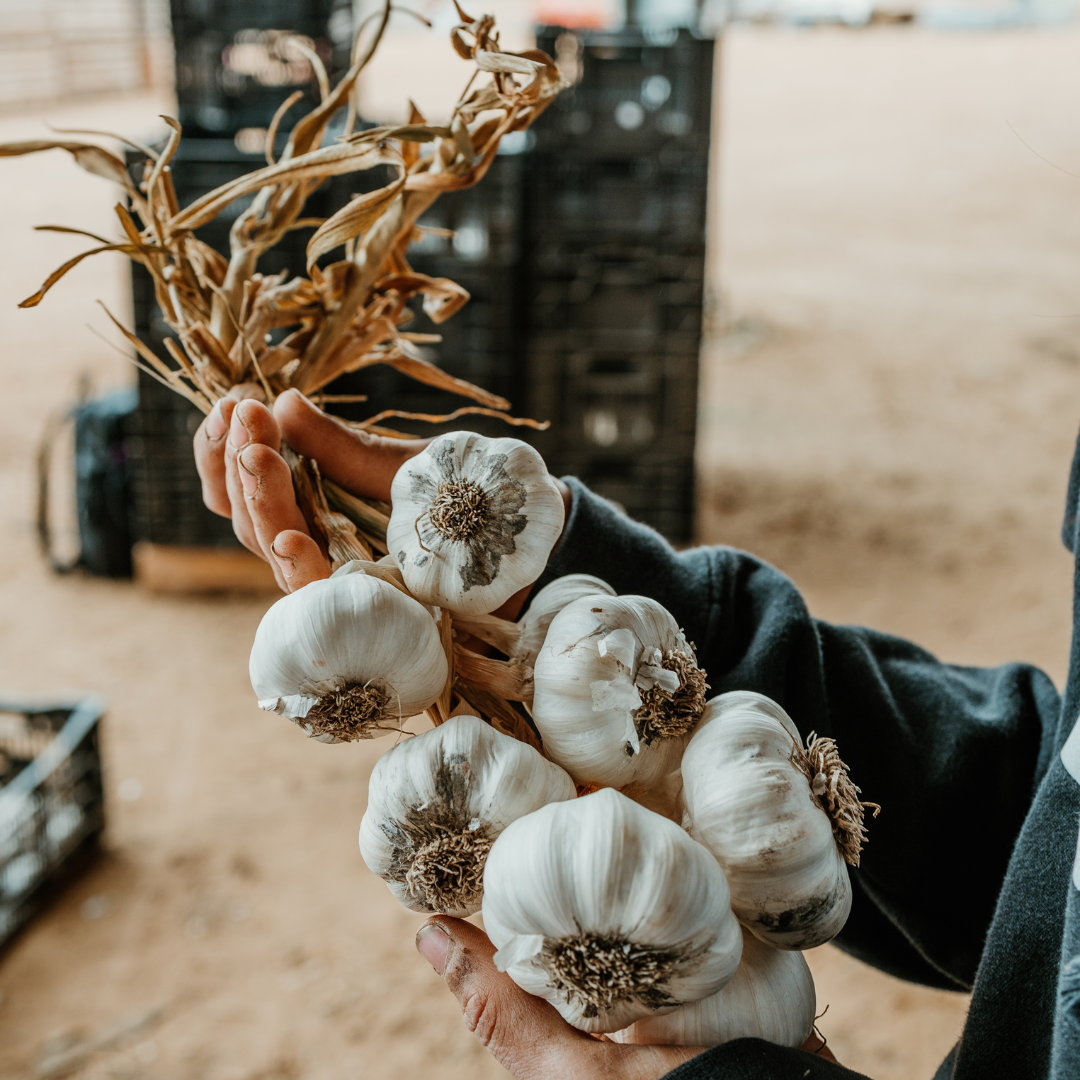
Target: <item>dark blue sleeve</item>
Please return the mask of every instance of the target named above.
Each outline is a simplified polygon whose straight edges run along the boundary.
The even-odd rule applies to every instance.
[[[835,943],[864,961],[899,978],[956,991],[971,987],[1010,854],[1046,759],[1044,730],[1053,730],[1060,710],[1058,693],[1045,673],[1025,664],[975,669],[945,664],[910,642],[863,628],[831,625],[812,618],[794,584],[778,570],[743,552],[721,546],[676,552],[653,531],[633,521],[571,479],[574,499],[569,524],[540,584],[565,573],[584,572],[604,578],[620,593],[646,594],[668,607],[696,647],[714,695],[736,689],[756,690],[780,702],[805,736],[811,731],[834,738],[864,798],[882,804],[881,816],[869,823],[869,840],[860,869],[851,870],[854,898],[851,919]]]

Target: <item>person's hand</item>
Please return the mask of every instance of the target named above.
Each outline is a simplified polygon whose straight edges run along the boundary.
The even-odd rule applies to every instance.
[[[358,497],[390,502],[392,480],[401,464],[422,451],[431,439],[396,439],[374,435],[348,427],[323,412],[295,389],[278,396],[272,411],[256,399],[244,396],[244,388],[239,388],[218,402],[194,435],[194,451],[205,503],[214,512],[232,519],[235,534],[246,547],[269,563],[282,590],[289,593],[312,581],[328,577],[331,571],[326,555],[312,536],[295,500],[290,471],[279,451],[284,440],[298,453],[317,462],[322,475]],[[527,586],[494,613],[508,619],[516,618],[530,590]],[[561,481],[556,480],[569,513],[570,491]]]
[[[199,427],[194,438],[195,458],[202,484],[204,502],[213,511],[232,520],[234,531],[243,544],[269,563],[282,590],[288,592],[329,575],[330,563],[311,535],[295,500],[289,468],[279,452],[283,439],[298,453],[318,461],[322,475],[361,497],[390,501],[390,485],[399,465],[422,450],[429,440],[402,440],[380,437],[346,427],[314,406],[307,398],[293,389],[278,397],[272,411],[255,399],[230,396],[218,402]]]
[[[493,965],[494,947],[482,930],[467,922],[437,915],[421,927],[416,940],[418,950],[441,976],[458,1001],[467,1027],[506,1070],[519,1080],[658,1080],[677,1066],[705,1051],[704,1047],[626,1045],[584,1033],[570,1026],[549,1003],[527,993]],[[819,1037],[813,1035],[802,1048],[835,1062]]]

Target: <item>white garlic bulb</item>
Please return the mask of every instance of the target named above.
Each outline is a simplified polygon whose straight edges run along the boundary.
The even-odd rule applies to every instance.
[[[498,950],[494,963],[526,991],[549,1001],[569,1023],[587,1032],[616,1032],[639,1018],[714,994],[735,974],[742,948],[742,934],[731,910],[724,875],[711,855],[676,825],[609,788],[569,801],[547,806],[512,823],[493,845],[485,871],[483,913],[485,929]]]
[[[461,715],[392,748],[377,761],[369,782],[368,807],[360,824],[359,847],[367,867],[383,878],[395,897],[410,910],[464,917],[480,910],[484,864],[494,841],[511,822],[551,802],[575,798],[575,787],[569,776],[531,747],[498,731],[474,716]]]
[[[469,614],[490,612],[539,577],[562,530],[565,512],[561,494],[539,454],[525,443],[509,438],[490,439],[464,431],[443,435],[401,466],[392,482],[392,510],[386,541],[410,591],[422,601]]]
[[[816,994],[812,975],[802,953],[777,949],[762,942],[744,930],[742,959],[735,976],[716,994],[682,1006],[670,1013],[646,1017],[625,1030],[612,1034],[613,1041],[624,1043],[699,1046],[714,1046],[739,1038],[759,1038],[781,1046],[800,1047],[812,1033],[816,1012]]]
[[[613,597],[617,594],[614,589],[600,578],[585,574],[573,574],[562,576],[550,582],[530,599],[529,607],[519,620],[520,634],[513,658],[530,666],[534,665],[554,617],[570,604],[584,597],[599,595]]]
[[[290,717],[311,736],[327,743],[375,737],[400,728],[401,721],[421,712],[437,699],[447,679],[448,666],[434,613],[397,587],[364,572],[362,563],[352,562],[340,567],[330,578],[311,583],[277,601],[264,616],[255,635],[248,671],[261,708]]]
[[[838,840],[844,842],[843,818],[828,814],[819,797],[826,794],[827,780],[810,761],[794,723],[777,703],[758,693],[732,692],[709,701],[700,725],[687,747],[682,762],[684,823],[690,833],[713,853],[723,867],[731,889],[733,910],[757,937],[780,948],[804,950],[825,943],[841,930],[850,912],[851,890],[847,868]],[[819,751],[838,759],[831,740],[820,740]],[[848,789],[842,813],[850,812],[850,795],[856,790],[843,772]],[[856,800],[858,839],[861,844],[862,809]],[[822,762],[837,782],[839,774],[822,758]]]
[[[535,662],[533,715],[548,754],[568,771],[579,784],[622,788],[631,784],[647,790],[656,787],[678,769],[684,749],[704,707],[707,684],[692,650],[672,616],[658,603],[646,597],[593,595],[574,601],[555,615]]]
[[[494,646],[513,660],[528,666],[533,665],[553,619],[562,609],[581,597],[596,595],[616,596],[615,590],[602,579],[586,574],[570,574],[554,579],[530,598],[529,606],[516,623],[488,614],[463,616],[455,611],[453,619],[456,628]]]

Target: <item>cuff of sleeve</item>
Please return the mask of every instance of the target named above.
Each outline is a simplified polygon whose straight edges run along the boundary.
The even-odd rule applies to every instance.
[[[870,1080],[866,1076],[806,1051],[778,1046],[761,1039],[747,1038],[733,1041],[713,1048],[683,1064],[667,1074],[662,1080]]]
[[[611,502],[593,493],[574,476],[562,477],[572,493],[571,505],[561,538],[552,552],[545,570],[534,586],[534,593],[556,578],[573,573],[591,574],[605,580],[620,594],[641,594],[643,577],[647,575],[649,567],[659,561],[666,564],[675,557],[675,552],[661,536],[648,527],[630,519]]]

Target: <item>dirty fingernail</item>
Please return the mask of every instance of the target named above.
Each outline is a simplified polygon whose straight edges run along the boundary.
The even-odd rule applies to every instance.
[[[239,448],[247,444],[249,440],[249,435],[248,431],[241,421],[239,415],[239,409],[234,409],[231,422],[229,439],[234,447]]]
[[[238,469],[239,474],[245,495],[251,495],[257,490],[258,484],[258,477],[247,468],[244,462],[242,454],[237,459],[239,468]]]
[[[294,572],[295,565],[291,557],[282,554],[277,550],[276,541],[271,544],[271,551],[277,560],[283,574],[287,578],[291,578]]]
[[[421,928],[417,936],[416,942],[418,950],[421,954],[433,967],[438,974],[442,975],[445,965],[450,942],[447,934],[437,924],[430,924]]]
[[[208,438],[215,441],[221,438],[226,432],[227,428],[221,412],[220,402],[217,402],[207,417],[206,426],[206,433]]]

